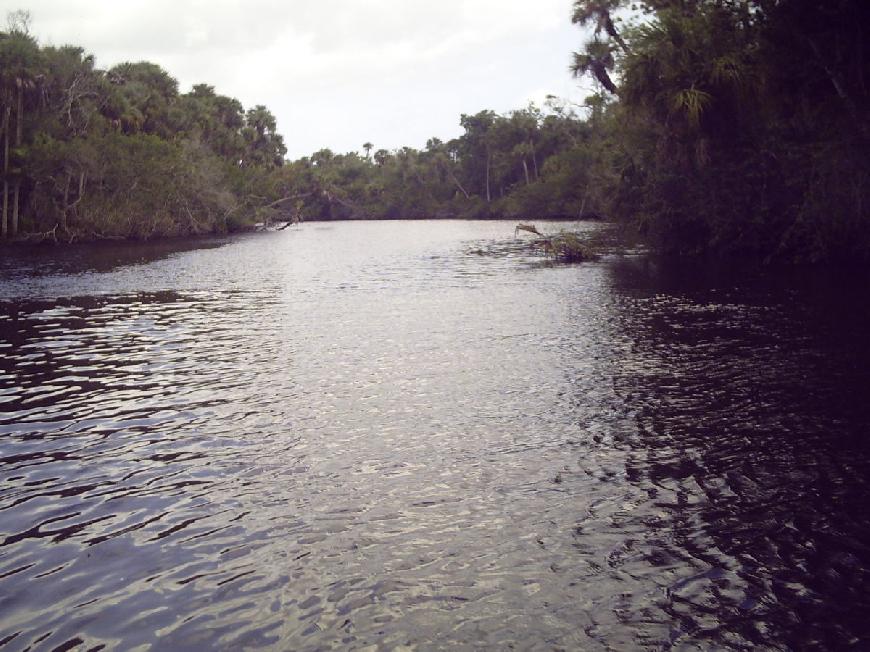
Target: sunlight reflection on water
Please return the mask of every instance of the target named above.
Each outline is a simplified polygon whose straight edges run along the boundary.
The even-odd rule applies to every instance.
[[[862,313],[825,285],[660,264],[645,256],[615,256],[577,266],[551,265],[517,245],[511,222],[312,223],[278,233],[208,241],[209,246],[107,247],[5,260],[0,293],[0,640],[13,649],[63,646],[180,649],[271,647],[282,649],[381,646],[610,649],[839,647],[866,635],[867,583],[867,362]]]

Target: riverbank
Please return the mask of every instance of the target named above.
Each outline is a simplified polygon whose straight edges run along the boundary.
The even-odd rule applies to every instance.
[[[606,219],[600,214],[590,213],[580,217],[567,215],[554,215],[518,217],[490,213],[484,217],[467,217],[445,216],[437,218],[419,216],[409,217],[363,216],[340,218],[318,218],[297,220],[293,217],[272,216],[269,222],[254,223],[249,221],[235,223],[233,230],[222,228],[211,231],[203,231],[191,233],[155,234],[122,236],[118,235],[108,236],[96,233],[79,233],[71,234],[58,233],[57,226],[47,232],[39,233],[23,233],[13,239],[0,240],[0,248],[33,247],[64,247],[77,244],[136,242],[155,242],[194,238],[211,238],[246,233],[253,233],[280,230],[306,222],[313,222],[317,223],[351,221],[428,221],[434,219],[472,221],[559,222],[565,223],[578,221],[607,223]]]

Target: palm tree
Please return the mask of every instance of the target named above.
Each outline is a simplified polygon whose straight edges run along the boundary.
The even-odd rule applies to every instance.
[[[611,14],[625,4],[625,0],[575,0],[572,22],[581,26],[594,25],[594,36],[585,46],[585,51],[574,54],[570,68],[574,76],[578,78],[590,73],[606,90],[613,94],[619,93],[609,73],[615,65],[614,54],[617,48],[613,45],[614,41],[625,55],[629,52],[629,47],[616,28]],[[607,35],[602,39],[602,32]]]
[[[390,157],[390,153],[385,149],[378,149],[374,154],[374,160],[377,165],[383,167],[386,163]]]
[[[3,203],[2,224],[0,230],[3,236],[10,232],[13,237],[17,234],[19,217],[19,201],[21,181],[20,170],[12,170],[10,166],[10,145],[11,131],[10,120],[14,104],[15,116],[15,130],[14,151],[18,156],[23,142],[24,105],[25,94],[34,89],[42,76],[39,72],[40,52],[37,43],[28,33],[29,13],[18,11],[9,15],[10,30],[5,34],[0,33],[0,110],[3,114],[2,136],[4,141],[3,150]],[[11,174],[15,175],[12,191],[12,207],[11,226],[8,219],[9,179]]]
[[[246,126],[241,130],[248,147],[246,164],[251,165],[280,166],[287,150],[282,137],[277,131],[277,126],[275,118],[271,112],[263,105],[258,105],[246,112]]]
[[[628,48],[615,26],[610,13],[625,3],[620,0],[575,0],[574,5],[574,12],[572,18],[572,22],[581,26],[585,26],[590,23],[595,23],[595,35],[599,36],[602,31],[606,32],[608,36],[615,40],[624,51],[628,53]]]
[[[573,61],[570,67],[572,73],[575,77],[579,78],[589,73],[608,91],[613,94],[617,94],[618,90],[608,72],[614,68],[614,59],[611,51],[607,45],[596,38],[586,45],[586,53],[573,53]]]
[[[372,143],[367,141],[362,146],[366,153],[366,156],[367,160],[370,159],[370,153],[373,148],[373,144]]]

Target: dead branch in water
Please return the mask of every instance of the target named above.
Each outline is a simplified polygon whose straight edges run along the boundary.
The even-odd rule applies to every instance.
[[[515,231],[515,237],[517,236],[519,231],[525,231],[539,236],[544,237],[544,234],[540,233],[534,225],[520,223],[516,226]]]
[[[535,241],[532,246],[539,248],[547,255],[555,259],[567,262],[578,262],[597,258],[595,251],[579,238],[578,234],[564,231],[554,235],[546,235],[540,232],[534,225],[519,223],[515,229],[515,238],[519,231],[525,231],[536,235],[541,238]]]

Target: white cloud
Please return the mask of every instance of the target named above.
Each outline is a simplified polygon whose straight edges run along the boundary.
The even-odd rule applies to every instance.
[[[153,60],[179,80],[182,91],[199,82],[212,84],[222,93],[239,98],[245,105],[264,104],[275,114],[292,156],[306,155],[323,146],[338,151],[358,150],[369,139],[379,147],[422,146],[430,135],[448,139],[459,134],[459,115],[488,108],[501,112],[524,106],[530,98],[539,101],[545,94],[569,95],[577,102],[586,94],[567,73],[571,50],[579,46],[584,37],[570,22],[572,0],[374,0],[173,0],[0,0],[0,12],[22,8],[31,11],[33,32],[43,43],[80,45],[97,57],[98,65],[107,67],[123,61]]]

